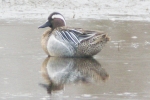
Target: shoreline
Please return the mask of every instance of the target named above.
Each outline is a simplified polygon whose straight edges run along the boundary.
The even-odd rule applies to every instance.
[[[48,0],[45,2],[41,0],[21,0],[23,1],[15,0],[9,0],[9,2],[8,2],[5,0],[0,0],[0,19],[34,19],[46,19],[49,15],[51,13],[55,11],[62,13],[66,19],[90,19],[113,20],[111,21],[120,20],[124,20],[143,21],[150,21],[150,5],[149,7],[150,1],[146,0],[137,0],[133,1],[129,0],[124,1],[118,0],[104,0],[106,1],[100,0],[96,0],[92,1],[84,0],[79,2],[78,0]]]

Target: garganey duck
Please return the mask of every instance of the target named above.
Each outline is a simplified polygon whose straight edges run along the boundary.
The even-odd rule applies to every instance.
[[[89,57],[95,55],[100,52],[106,42],[109,41],[109,38],[105,33],[98,31],[85,30],[80,28],[76,28],[66,27],[66,23],[65,19],[62,14],[61,14],[57,12],[53,12],[48,18],[48,20],[46,23],[39,27],[40,28],[50,27],[50,29],[49,29],[43,33],[41,43],[43,48],[47,55],[51,56],[66,57]]]

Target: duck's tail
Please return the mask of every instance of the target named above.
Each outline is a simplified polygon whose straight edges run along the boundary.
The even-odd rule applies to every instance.
[[[92,42],[92,44],[96,44],[100,42],[107,43],[105,42],[110,41],[110,37],[108,36],[106,35],[108,34],[97,34],[95,37],[95,41]]]
[[[110,37],[106,34],[105,33],[102,37],[106,42],[109,41],[110,41]]]

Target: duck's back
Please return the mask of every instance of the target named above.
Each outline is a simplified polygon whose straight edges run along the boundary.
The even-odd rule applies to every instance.
[[[91,56],[95,55],[101,51],[106,42],[110,40],[110,39],[104,32],[96,31],[82,30],[83,34],[83,38],[84,36],[88,37],[87,39],[83,39],[78,46],[77,51],[75,55],[78,56]]]
[[[92,56],[96,54],[101,51],[101,50],[104,45],[109,39],[106,35],[105,33],[96,31],[92,31],[84,30],[80,28],[72,28],[64,27],[60,27],[55,29],[54,29],[51,34],[47,42],[47,50],[50,56],[59,56],[76,57],[81,57]]]

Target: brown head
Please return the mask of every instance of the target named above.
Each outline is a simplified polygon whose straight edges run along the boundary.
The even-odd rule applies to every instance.
[[[61,14],[57,12],[52,12],[54,13],[50,14],[49,18],[48,16],[48,21],[46,23],[39,27],[40,28],[50,27],[52,30],[58,27],[61,27],[66,25],[66,22],[62,14]]]

